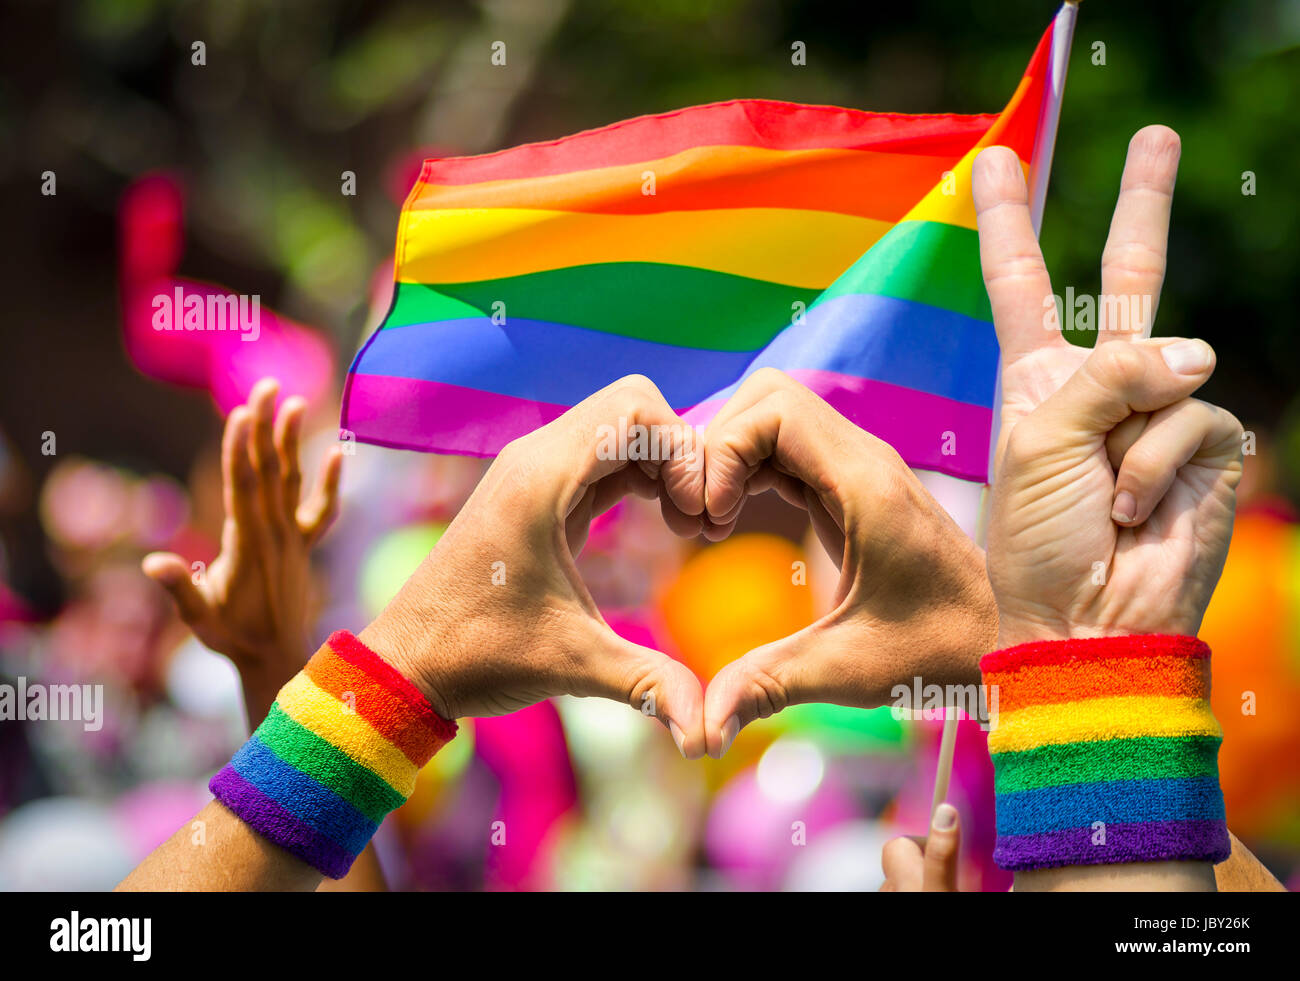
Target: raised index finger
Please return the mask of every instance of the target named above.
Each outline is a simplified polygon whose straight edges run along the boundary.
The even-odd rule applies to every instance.
[[[1054,308],[1051,283],[1034,230],[1028,202],[1028,190],[1017,154],[1005,147],[989,147],[976,156],[972,176],[983,278],[989,297],[1004,367],[1041,348],[1068,343],[1047,313]]]

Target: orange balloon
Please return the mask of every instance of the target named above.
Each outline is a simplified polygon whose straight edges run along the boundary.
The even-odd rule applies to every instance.
[[[813,619],[813,602],[802,549],[786,539],[769,534],[743,534],[700,550],[684,565],[677,578],[659,600],[660,612],[674,646],[685,663],[704,680],[714,677],[718,670],[753,648],[779,639],[808,625]]]

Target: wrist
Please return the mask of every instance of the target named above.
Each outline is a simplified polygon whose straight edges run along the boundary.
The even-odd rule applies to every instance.
[[[439,654],[446,645],[445,634],[436,617],[420,614],[413,614],[392,603],[356,636],[358,640],[407,679],[429,703],[437,714],[448,721],[457,717],[451,685],[443,672],[437,669]]]
[[[925,681],[944,685],[980,685],[982,678],[980,664],[981,658],[997,648],[999,633],[996,606],[989,604],[985,606],[966,607],[960,615],[949,618],[942,627],[946,640],[938,649],[943,651],[941,669],[935,672],[925,672]]]
[[[995,648],[998,631],[996,606],[990,598],[985,603],[977,599],[915,616],[900,628],[891,627],[883,636],[870,626],[859,633],[858,649],[861,661],[878,681],[869,688],[863,706],[889,705],[906,709],[937,708],[924,693],[936,689],[950,694],[953,690],[977,691],[982,681],[980,659]],[[949,700],[947,704],[971,712],[972,708]]]
[[[347,631],[337,631],[279,692],[269,713],[247,742],[208,784],[215,797],[256,832],[331,878],[343,877],[389,813],[403,804],[414,792],[418,771],[457,732],[455,724],[442,717],[404,674]]]
[[[991,588],[981,568],[974,587],[965,591],[963,604],[960,609],[946,619],[944,627],[948,640],[944,646],[948,668],[946,672],[955,683],[964,684],[972,682],[978,685],[981,679],[980,658],[1000,646],[1000,620],[998,607]]]
[[[976,676],[980,674],[979,660],[988,652],[997,648],[1000,637],[1000,618],[999,611],[991,590],[986,588],[984,595],[973,603],[962,632],[964,650],[974,652],[974,669]]]
[[[1073,866],[1022,870],[1015,873],[1015,892],[1026,892],[1211,892],[1216,891],[1214,866],[1207,861],[1170,861],[1166,862],[1136,862],[1124,864]]]
[[[980,662],[990,701],[998,707],[987,742],[994,767],[998,838],[993,858],[1001,867],[1021,871],[1068,866],[1221,861],[1228,851],[1217,765],[1221,732],[1209,707],[1210,655],[1207,646],[1190,636],[1147,634],[1028,643],[990,653]]]
[[[1051,618],[1040,619],[999,610],[996,643],[992,649],[1003,650],[1031,643],[1128,636],[1147,631],[1135,631],[1119,627],[1071,622],[1065,619]]]

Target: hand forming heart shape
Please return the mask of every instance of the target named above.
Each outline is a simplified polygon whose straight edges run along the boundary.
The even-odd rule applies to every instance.
[[[503,450],[424,564],[361,638],[415,678],[444,718],[508,713],[554,695],[602,696],[625,701],[666,723],[685,757],[721,756],[742,726],[792,704],[817,700],[861,707],[880,705],[896,683],[979,683],[977,662],[996,637],[996,613],[979,552],[889,446],[855,426],[806,388],[779,372],[768,368],[748,378],[698,440],[649,380],[635,375],[614,384]],[[733,529],[746,497],[771,488],[810,513],[813,527],[842,572],[833,611],[803,631],[745,654],[710,681],[706,692],[686,665],[616,635],[602,619],[574,563],[594,518],[629,493],[660,500],[666,524],[679,535],[721,540]],[[612,452],[611,432],[641,434],[632,452]]]
[[[885,704],[895,684],[979,684],[978,658],[990,649],[997,632],[996,606],[985,574],[984,557],[889,445],[860,429],[808,389],[776,370],[763,370],[750,377],[713,420],[704,436],[706,491],[712,538],[731,532],[746,497],[773,487],[787,502],[806,509],[817,536],[841,572],[832,611],[800,632],[751,651],[722,669],[708,684],[704,721],[709,753],[722,756],[741,727],[792,704],[823,701],[860,708]]]

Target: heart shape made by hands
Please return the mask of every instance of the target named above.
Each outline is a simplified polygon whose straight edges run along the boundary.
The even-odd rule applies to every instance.
[[[762,370],[748,378],[699,435],[674,414],[659,415],[669,430],[695,437],[656,447],[654,432],[621,423],[599,455],[639,463],[614,468],[588,484],[566,514],[567,566],[581,596],[589,596],[571,561],[586,541],[590,521],[627,493],[658,498],[666,525],[678,535],[722,541],[732,533],[748,497],[773,489],[788,502],[807,511],[818,538],[840,572],[832,610],[806,628],[747,652],[706,680],[664,655],[622,692],[635,707],[666,722],[684,756],[722,756],[743,726],[797,703],[826,702],[866,709],[886,703],[898,684],[910,692],[931,684],[979,686],[978,658],[992,648],[998,620],[981,553],[890,446],[856,426],[810,390],[778,370]],[[622,653],[638,664],[648,649],[622,640]],[[591,694],[609,694],[605,686],[595,685]]]
[[[633,375],[603,389],[556,420],[513,442],[500,453],[426,560],[361,639],[396,658],[445,718],[501,715],[556,695],[598,696],[627,702],[666,724],[685,757],[721,756],[743,726],[795,703],[819,701],[866,708],[885,704],[896,684],[979,684],[978,659],[996,638],[996,614],[980,551],[933,499],[893,449],[853,424],[811,391],[777,370],[750,375],[700,435],[673,411],[650,380]],[[576,565],[593,520],[628,494],[659,500],[665,523],[677,534],[720,541],[732,532],[747,497],[770,489],[808,512],[817,535],[841,571],[833,609],[810,626],[746,653],[707,680],[706,688],[686,664],[616,634],[601,615]],[[640,445],[641,433],[692,434],[667,445]]]

